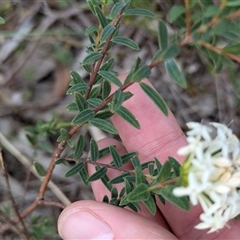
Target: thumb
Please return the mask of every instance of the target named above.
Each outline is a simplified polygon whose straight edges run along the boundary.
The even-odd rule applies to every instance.
[[[156,223],[128,210],[95,201],[78,201],[65,208],[59,217],[58,228],[60,236],[65,240],[92,239],[102,239],[106,240],[111,239],[159,239],[178,239],[165,229]]]

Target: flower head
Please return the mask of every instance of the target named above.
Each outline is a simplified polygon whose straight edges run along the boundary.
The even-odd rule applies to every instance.
[[[240,143],[238,139],[227,126],[217,123],[210,123],[210,126],[205,126],[199,123],[190,122],[186,125],[191,129],[187,134],[187,139],[188,145],[183,147],[178,150],[178,155],[185,155],[186,159],[182,166],[181,171],[182,186],[178,187],[173,190],[173,194],[177,196],[189,196],[190,202],[194,205],[200,204],[202,206],[203,212],[200,216],[201,223],[196,226],[197,229],[203,229],[210,228],[209,232],[217,231],[219,229],[225,226],[228,221],[240,214],[240,209],[239,205],[240,201]],[[215,137],[213,129],[215,131]]]

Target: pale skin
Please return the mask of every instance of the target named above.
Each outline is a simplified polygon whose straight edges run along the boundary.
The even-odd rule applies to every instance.
[[[228,224],[228,226],[215,233],[207,234],[207,230],[198,230],[193,227],[199,223],[200,207],[191,207],[190,211],[186,212],[168,203],[164,205],[157,200],[158,211],[154,217],[143,207],[142,211],[137,213],[131,211],[127,209],[118,208],[101,202],[104,195],[109,195],[109,192],[100,181],[95,181],[92,185],[93,192],[97,201],[87,200],[75,202],[64,209],[59,218],[58,225],[59,234],[64,240],[91,239],[164,239],[239,239],[240,227],[240,221],[231,220]],[[152,160],[155,156],[163,163],[169,155],[175,158],[181,163],[184,157],[179,157],[176,153],[179,147],[186,145],[186,140],[176,120],[170,111],[168,117],[164,116],[152,102],[143,92],[137,83],[126,89],[135,95],[123,104],[128,108],[137,118],[141,126],[140,130],[134,128],[121,118],[116,115],[112,117],[112,121],[118,131],[122,141],[121,143],[113,139],[103,139],[97,143],[100,149],[114,144],[121,155],[129,151],[137,151],[139,157],[142,162]],[[108,170],[109,177],[112,178],[120,174],[115,170]],[[104,163],[109,163],[112,159],[108,156],[99,160]],[[93,166],[89,165],[89,174],[95,171]],[[127,75],[121,75],[119,79],[123,80]],[[106,231],[110,231],[112,234],[103,235]],[[125,168],[132,169],[129,163]],[[150,84],[146,78],[145,82]],[[119,185],[115,187],[122,188]]]

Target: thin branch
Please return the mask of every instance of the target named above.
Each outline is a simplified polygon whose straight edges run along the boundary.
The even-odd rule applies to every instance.
[[[179,180],[178,176],[177,178],[175,178],[162,182],[152,186],[147,189],[150,191],[152,191],[157,189],[162,188],[170,184],[177,182]]]
[[[190,0],[184,0],[186,11],[185,17],[186,27],[186,37],[184,38],[191,38],[191,11],[190,4]]]
[[[7,187],[7,192],[10,200],[12,204],[14,210],[19,219],[23,229],[23,233],[25,237],[25,239],[30,239],[30,237],[27,229],[25,224],[23,220],[23,218],[21,218],[20,213],[19,213],[17,205],[12,194],[11,187],[9,181],[8,174],[5,163],[3,159],[1,145],[0,147],[0,165],[3,170],[4,179],[5,179]]]
[[[202,46],[219,54],[227,57],[233,60],[238,62],[239,64],[240,62],[240,57],[234,54],[229,53],[224,51],[223,49],[213,46],[210,44],[206,42],[203,42],[199,41],[196,43]]]
[[[102,56],[94,65],[93,73],[91,75],[89,82],[89,88],[86,93],[85,96],[86,100],[89,97],[90,93],[95,81],[99,70],[102,64],[104,58],[108,50],[109,46],[110,43],[114,33],[112,33],[107,39],[105,43],[102,51],[101,52]],[[123,10],[121,10],[116,18],[113,22],[112,25],[115,27],[119,25],[121,19],[123,14]]]

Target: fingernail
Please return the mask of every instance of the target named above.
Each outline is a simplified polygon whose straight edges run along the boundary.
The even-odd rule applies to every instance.
[[[59,224],[59,233],[63,239],[74,240],[81,239],[85,239],[90,240],[97,239],[112,240],[114,236],[113,232],[111,227],[98,216],[94,214],[87,211],[83,211],[79,210],[80,211],[76,211],[68,213],[62,218],[60,223]]]

